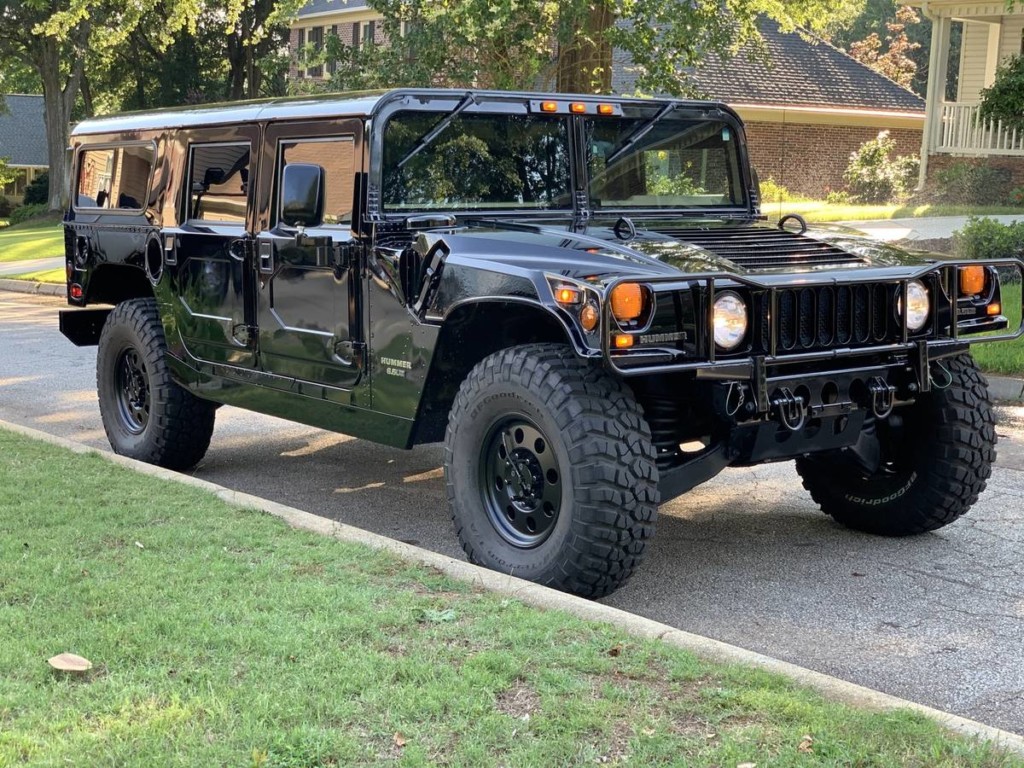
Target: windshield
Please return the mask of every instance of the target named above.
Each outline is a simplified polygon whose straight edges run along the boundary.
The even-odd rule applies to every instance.
[[[734,128],[723,120],[686,118],[666,115],[652,124],[648,118],[587,119],[586,124],[587,150],[591,204],[595,209],[626,208],[707,208],[740,206],[745,204]]]
[[[489,114],[459,114],[430,139],[430,134],[446,117],[446,113],[414,111],[397,113],[386,125],[384,137],[383,170],[383,202],[385,210],[528,210],[571,209],[568,121],[564,116]]]

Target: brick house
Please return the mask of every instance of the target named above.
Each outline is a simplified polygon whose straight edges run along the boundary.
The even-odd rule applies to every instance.
[[[770,178],[799,194],[820,198],[829,190],[843,188],[842,174],[853,150],[885,129],[895,139],[899,155],[913,155],[920,151],[925,113],[924,99],[863,65],[830,44],[801,32],[783,33],[774,22],[764,21],[760,27],[771,62],[748,60],[744,53],[726,62],[711,56],[692,74],[697,88],[709,98],[723,101],[735,108],[746,122],[752,162],[763,181]],[[368,37],[382,43],[377,14],[362,0],[312,0],[300,11],[292,26],[291,43],[293,52],[310,43],[322,46],[326,35],[335,34],[346,44],[358,46]],[[613,91],[625,94],[635,92],[635,79],[631,73],[629,61],[617,53],[614,62]],[[294,62],[290,77],[320,79],[329,76],[330,65],[303,70]]]
[[[15,180],[0,190],[0,195],[19,204],[28,184],[38,175],[48,169],[48,153],[47,149],[43,97],[39,95],[4,95],[1,102],[7,109],[0,109],[0,157],[7,158],[7,166],[15,171]]]

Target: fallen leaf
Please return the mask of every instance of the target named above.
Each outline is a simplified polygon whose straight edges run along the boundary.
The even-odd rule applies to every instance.
[[[643,727],[642,732],[645,736],[653,736],[656,732],[656,730],[652,728],[644,728]]]
[[[854,571],[850,574],[854,577],[863,577],[867,574],[855,571]]]
[[[814,741],[813,736],[809,735],[804,735],[798,747],[798,751],[802,753],[813,753],[813,743]]]
[[[747,762],[743,763],[737,764],[736,768],[756,768],[757,763],[751,762]]]
[[[622,650],[621,643],[612,647],[608,651],[608,655],[612,657],[617,657],[621,654]]]
[[[139,548],[140,549],[145,549],[144,545],[140,542],[139,541],[135,541],[135,546]]]
[[[63,672],[80,673],[84,672],[92,668],[92,663],[88,660],[80,656],[69,653],[63,653],[53,657],[48,660],[49,665],[55,669]]]
[[[400,732],[396,732],[393,737],[393,742],[396,747],[403,748],[407,743],[405,738]]]

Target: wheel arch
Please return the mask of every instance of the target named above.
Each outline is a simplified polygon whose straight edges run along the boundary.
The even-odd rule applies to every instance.
[[[115,305],[130,299],[143,298],[154,298],[153,287],[143,268],[123,263],[121,264],[102,264],[96,267],[89,280],[86,290],[86,304],[100,303]]]
[[[523,344],[548,342],[563,344],[579,356],[586,357],[586,350],[564,321],[551,310],[533,300],[509,298],[464,301],[454,306],[444,318],[432,358],[417,415],[411,443],[415,445],[443,440],[449,412],[461,384],[473,367],[486,357],[502,349]]]

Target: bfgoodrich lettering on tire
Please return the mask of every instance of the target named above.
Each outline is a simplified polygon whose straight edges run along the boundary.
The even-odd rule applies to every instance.
[[[579,361],[567,347],[547,343],[510,348],[483,359],[463,382],[450,414],[445,450],[445,478],[452,515],[462,546],[473,562],[526,579],[593,598],[608,594],[625,582],[641,562],[648,539],[653,535],[658,501],[657,470],[649,429],[630,390],[598,367]]]
[[[166,345],[155,299],[134,299],[120,304],[110,313],[101,332],[97,354],[97,387],[102,420],[109,442],[116,453],[175,470],[189,469],[200,461],[208,448],[214,427],[215,405],[197,398],[173,382],[165,360]]]
[[[969,353],[944,361],[953,379],[949,386],[921,396],[914,405],[894,410],[888,421],[875,426],[882,461],[878,470],[870,474],[840,453],[798,459],[796,465],[804,485],[823,511],[845,526],[875,534],[901,536],[933,531],[954,521],[969,510],[984,489],[995,458],[995,418],[986,384]]]

